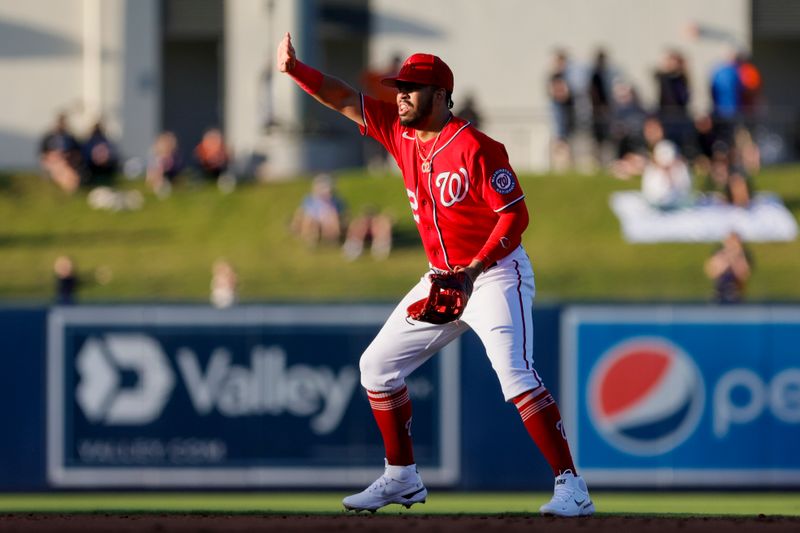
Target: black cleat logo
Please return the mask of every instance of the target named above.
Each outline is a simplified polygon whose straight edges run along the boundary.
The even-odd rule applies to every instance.
[[[403,495],[403,498],[408,499],[412,498],[412,497],[426,489],[423,487],[413,492]]]

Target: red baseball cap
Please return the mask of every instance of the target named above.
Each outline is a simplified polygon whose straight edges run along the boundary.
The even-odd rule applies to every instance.
[[[454,82],[453,73],[446,63],[439,57],[431,54],[417,53],[407,58],[403,64],[397,76],[383,79],[380,81],[385,86],[396,87],[398,82],[402,82],[413,83],[423,85],[429,85],[442,88],[449,92],[453,92]]]

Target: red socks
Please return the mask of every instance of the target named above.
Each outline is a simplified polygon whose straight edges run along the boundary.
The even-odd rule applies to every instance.
[[[525,427],[551,467],[555,476],[562,475],[567,469],[577,476],[558,407],[548,390],[526,392],[512,399],[519,412]]]
[[[556,477],[568,470],[576,474],[569,447],[563,428],[560,412],[551,394],[547,390],[537,392],[529,391],[512,399],[519,412],[524,425],[534,441],[550,465]],[[414,464],[411,434],[412,408],[407,387],[405,386],[395,391],[385,392],[367,391],[372,411],[383,438],[388,465],[403,466]]]
[[[396,466],[406,466],[414,463],[411,435],[412,407],[406,385],[396,391],[386,392],[379,392],[367,391],[370,404],[374,416],[383,438],[387,463]]]

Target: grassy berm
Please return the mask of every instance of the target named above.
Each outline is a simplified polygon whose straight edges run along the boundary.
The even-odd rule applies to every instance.
[[[318,302],[393,301],[403,294],[425,270],[427,264],[412,220],[404,187],[397,175],[372,176],[358,171],[339,174],[336,186],[353,214],[369,204],[383,207],[395,219],[396,244],[388,261],[374,261],[368,254],[348,262],[336,246],[307,247],[289,232],[289,220],[309,186],[307,177],[284,183],[243,184],[227,195],[213,185],[194,182],[179,184],[168,199],[157,199],[138,182],[121,179],[118,188],[141,190],[145,202],[140,210],[115,212],[89,208],[86,190],[69,197],[35,174],[0,175],[0,301],[7,303],[49,303],[53,293],[53,260],[62,253],[74,257],[83,282],[79,295],[80,302],[207,302],[212,262],[225,256],[238,270],[242,302]],[[625,242],[608,202],[611,191],[639,188],[639,180],[623,182],[604,175],[522,175],[532,222],[523,239],[534,264],[539,301],[633,301],[637,302],[708,301],[712,286],[703,273],[703,263],[713,249],[713,244],[681,244],[635,245]],[[747,293],[751,301],[800,301],[800,242],[750,244],[757,265]],[[756,180],[757,189],[780,193],[795,216],[800,218],[800,166],[767,168]]]

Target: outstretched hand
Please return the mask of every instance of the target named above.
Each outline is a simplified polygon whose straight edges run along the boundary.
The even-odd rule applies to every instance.
[[[296,53],[291,41],[291,36],[289,32],[287,32],[279,44],[277,50],[277,65],[280,72],[287,73],[294,69],[296,62]]]

